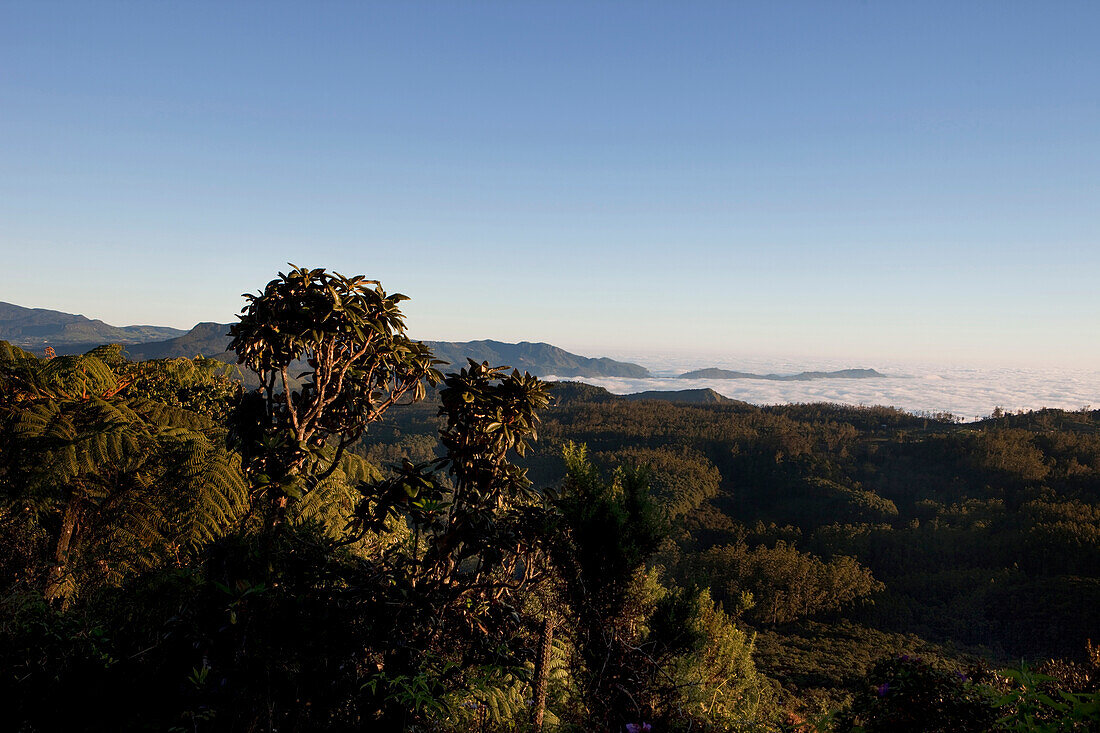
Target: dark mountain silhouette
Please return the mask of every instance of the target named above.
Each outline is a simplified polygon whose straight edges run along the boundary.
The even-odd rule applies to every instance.
[[[886,376],[873,369],[846,369],[828,372],[816,371],[807,371],[792,375],[768,374],[758,374],[714,368],[705,368],[684,373],[678,376],[682,379],[756,379],[776,381],[807,381],[819,379],[854,379],[881,378]]]
[[[748,404],[724,396],[709,388],[703,389],[669,390],[655,390],[623,395],[625,399],[634,401],[645,400],[654,400],[680,403],[701,404]]]
[[[560,381],[552,383],[552,396],[554,404],[560,406],[579,402],[598,403],[604,403],[622,399],[620,395],[615,395],[604,388],[576,381]]]
[[[502,364],[540,376],[577,377],[618,377],[643,378],[651,376],[649,370],[637,364],[616,361],[608,358],[590,358],[577,355],[546,343],[524,342],[513,344],[490,340],[466,342],[427,342],[437,357],[450,363],[452,370],[466,365],[467,358],[480,362],[488,362],[493,365]]]
[[[607,376],[646,377],[650,374],[644,367],[605,358],[589,358],[572,354],[550,344],[525,342],[516,344],[485,340],[469,342],[427,342],[437,357],[449,363],[443,370],[465,367],[467,358],[496,365],[504,364],[540,376],[582,377]],[[201,323],[183,336],[160,342],[142,344],[126,348],[132,359],[147,359],[202,355],[227,361],[235,361],[233,355],[225,353],[225,349],[230,340],[227,334],[231,324]]]
[[[116,327],[78,315],[0,303],[0,339],[39,353],[50,345],[60,354],[85,352],[104,343],[123,343],[131,360],[203,356],[235,364],[235,355],[226,352],[230,324],[203,322],[186,332],[179,329],[151,326]],[[621,377],[642,378],[650,376],[649,370],[639,365],[602,358],[591,358],[573,354],[550,344],[525,342],[515,344],[489,340],[466,342],[428,342],[438,358],[448,362],[444,370],[462,368],[468,358],[494,365],[507,365],[539,376],[578,377]]]
[[[39,308],[28,308],[0,301],[0,339],[22,348],[41,350],[50,345],[60,353],[68,353],[76,346],[84,346],[90,344],[89,348],[106,343],[132,344],[175,337],[184,334],[183,330],[168,327],[140,325],[118,327],[80,315]]]
[[[126,347],[129,358],[133,360],[142,360],[181,357],[194,357],[198,355],[232,363],[236,363],[236,354],[225,351],[231,339],[228,334],[231,324],[222,324],[210,322],[204,322],[198,324],[189,331],[177,337],[165,340],[139,344]]]
[[[469,357],[479,362],[487,361],[493,365],[504,364],[540,376],[584,377],[607,376],[645,377],[650,375],[644,367],[605,358],[589,358],[572,354],[550,344],[525,342],[516,344],[485,340],[469,342],[427,342],[437,357],[449,363],[443,370],[461,368]],[[146,359],[202,355],[227,361],[235,361],[235,357],[224,351],[230,340],[227,334],[231,324],[201,323],[185,335],[161,342],[142,344],[127,348],[131,359]]]
[[[553,382],[552,394],[555,405],[560,407],[577,403],[599,404],[620,401],[643,401],[647,400],[702,405],[711,404],[734,405],[750,405],[747,403],[726,397],[712,389],[656,390],[625,394],[611,393],[605,388],[577,381],[559,381]]]

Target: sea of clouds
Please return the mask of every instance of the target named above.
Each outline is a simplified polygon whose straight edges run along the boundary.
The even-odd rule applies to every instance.
[[[1011,412],[1049,407],[1076,410],[1086,406],[1100,407],[1100,370],[978,367],[924,363],[856,363],[831,360],[701,356],[621,353],[608,356],[646,366],[654,376],[648,379],[588,378],[581,380],[623,394],[652,390],[673,390],[710,388],[727,397],[759,405],[814,402],[827,402],[866,406],[883,405],[917,413],[950,413],[966,421],[988,417],[997,406]],[[856,379],[823,379],[787,382],[752,379],[678,379],[676,375],[706,366],[762,374],[794,374],[804,371],[831,371],[849,368],[873,368],[886,376],[882,378]]]

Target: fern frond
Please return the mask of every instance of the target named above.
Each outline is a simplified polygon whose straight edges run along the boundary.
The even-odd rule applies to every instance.
[[[74,399],[82,399],[92,395],[102,395],[116,390],[119,386],[118,378],[111,368],[97,357],[90,355],[58,356],[44,363],[37,376],[40,386],[51,394],[60,397]]]

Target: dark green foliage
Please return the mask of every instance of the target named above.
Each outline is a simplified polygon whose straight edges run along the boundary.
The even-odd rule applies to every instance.
[[[508,460],[537,437],[538,411],[548,403],[547,386],[532,376],[476,363],[449,378],[440,394],[444,424],[440,461],[394,474],[411,479],[422,492],[400,490],[361,458],[341,451],[393,403],[419,397],[437,377],[429,351],[404,337],[398,296],[387,297],[375,282],[297,269],[254,297],[235,336],[240,356],[266,380],[263,392],[243,396],[220,364],[176,359],[130,364],[116,347],[46,362],[2,344],[3,414],[0,523],[5,557],[5,619],[0,646],[6,691],[33,703],[4,707],[24,728],[264,730],[400,729],[443,722],[463,696],[479,691],[513,689],[503,698],[486,694],[501,715],[525,681],[529,634],[523,594],[543,571],[538,558],[547,512],[521,469]],[[280,502],[274,532],[255,488]],[[239,455],[228,444],[244,449],[255,485],[246,489]],[[301,358],[310,370],[295,381],[286,370]],[[68,701],[80,708],[42,706],[48,696]]]
[[[406,337],[404,318],[398,304],[407,298],[401,294],[387,295],[378,282],[359,276],[350,278],[320,269],[296,268],[270,282],[260,294],[244,296],[248,303],[230,333],[237,359],[259,378],[263,395],[244,402],[234,418],[247,469],[254,482],[266,488],[270,502],[281,513],[288,499],[298,499],[313,487],[313,482],[335,469],[346,448],[361,436],[367,426],[404,397],[414,402],[424,396],[425,382],[435,384],[440,378],[429,348]],[[296,364],[302,372],[291,376]]]
[[[295,527],[279,535],[270,551],[278,560],[276,573],[268,573],[267,551],[253,535],[225,536],[205,549],[202,563],[187,570],[165,569],[143,575],[121,589],[98,594],[65,614],[32,603],[16,610],[3,632],[4,689],[27,703],[4,709],[29,730],[77,729],[91,731],[195,729],[223,731],[266,730],[270,720],[283,730],[359,730],[364,706],[360,675],[363,644],[373,639],[370,615],[363,614],[363,599],[347,581],[358,577],[355,557],[337,551],[311,527]],[[46,700],[65,700],[65,705],[42,704]]]
[[[904,656],[885,660],[874,667],[867,676],[865,689],[857,694],[850,711],[840,717],[837,726],[840,730],[857,728],[872,733],[879,731],[893,733],[983,733],[994,728],[997,715],[991,690],[980,683],[991,680],[991,673],[983,669],[951,670],[938,668],[922,659]]]
[[[686,560],[681,573],[712,588],[716,599],[733,608],[742,608],[747,618],[758,623],[784,623],[822,613],[845,610],[883,589],[883,585],[872,577],[871,573],[851,557],[837,556],[826,562],[815,556],[800,552],[794,547],[780,540],[773,548],[762,545],[750,549],[746,543],[714,547]]]
[[[815,633],[825,636],[832,623],[867,629],[850,636],[859,659],[938,647],[946,659],[968,651],[999,659],[1073,657],[1100,624],[1096,586],[1100,564],[1096,511],[1100,504],[1100,412],[1047,410],[967,424],[885,408],[811,404],[758,408],[747,405],[698,405],[626,400],[595,387],[565,383],[557,387],[558,402],[545,415],[541,443],[526,463],[535,482],[551,486],[565,468],[559,452],[567,441],[585,442],[601,465],[648,464],[660,503],[677,515],[671,530],[677,546],[661,548],[661,560],[683,581],[717,548],[743,546],[744,568],[769,567],[764,559],[782,540],[787,567],[808,572],[749,573],[751,589],[710,562],[712,593],[743,620],[765,625],[770,601],[785,605],[792,579],[829,578],[829,566],[841,555],[856,560],[851,573],[838,574],[856,581],[850,601],[821,606],[811,593],[803,608],[822,624]],[[785,661],[781,649],[769,664],[793,690],[832,687],[831,700],[848,695],[839,676],[797,675],[793,658]],[[379,430],[372,451],[410,441],[431,423],[413,409],[385,429],[401,432],[392,440]],[[717,495],[710,497],[712,469],[718,473]],[[915,639],[910,648],[894,644],[899,639]],[[741,598],[742,589],[753,594],[751,605]]]
[[[655,501],[674,521],[698,509],[702,504],[718,495],[721,475],[706,457],[688,448],[677,449],[628,447],[618,450],[599,453],[595,458],[603,465],[630,465],[643,467],[647,470],[651,492]]]
[[[0,415],[0,526],[10,539],[5,544],[20,560],[22,586],[43,590],[48,598],[70,600],[85,586],[120,582],[127,576],[177,559],[229,528],[248,503],[238,461],[224,447],[224,429],[205,416],[130,395],[131,380],[117,375],[100,357],[125,370],[116,350],[100,349],[85,356],[67,356],[44,360],[10,351],[4,366],[7,402]],[[37,537],[33,545],[13,538]]]
[[[978,657],[964,657],[961,661],[958,650],[928,642],[916,635],[885,632],[846,620],[830,621],[803,620],[789,624],[761,628],[756,635],[754,659],[760,672],[777,681],[782,687],[782,695],[790,707],[801,715],[815,715],[827,710],[837,710],[846,707],[856,693],[866,688],[865,676],[884,656],[919,655],[938,664],[972,663]]]
[[[664,588],[657,580],[656,572],[645,568],[670,531],[667,519],[650,496],[646,470],[618,467],[609,483],[588,460],[584,446],[566,445],[567,478],[557,502],[559,528],[550,550],[568,610],[564,621],[576,649],[575,672],[585,707],[579,718],[584,730],[617,731],[626,725],[652,721],[668,729],[724,729],[753,715],[758,682],[751,658],[752,641],[712,604],[709,594],[693,589]]]
[[[436,689],[463,689],[474,663],[502,669],[502,674],[518,675],[530,650],[521,617],[524,593],[542,574],[539,557],[547,514],[522,470],[511,462],[512,454],[523,454],[537,435],[537,411],[549,402],[547,385],[530,376],[471,362],[467,368],[446,377],[440,397],[445,424],[440,434],[445,454],[441,459],[417,466],[407,463],[386,479],[363,482],[355,521],[361,532],[380,531],[397,518],[413,533],[404,544],[372,560],[373,572],[386,581],[373,589],[372,613],[380,634],[376,643],[379,670],[369,685],[380,725],[394,726],[448,712]],[[436,707],[409,710],[410,684],[422,690]]]
[[[873,730],[1087,730],[1096,723],[1097,662],[1088,638],[1100,623],[1100,413],[1046,410],[963,425],[950,416],[914,416],[886,408],[626,400],[589,385],[559,383],[552,408],[547,385],[528,374],[476,362],[440,381],[429,348],[406,338],[399,302],[371,281],[297,267],[250,297],[232,341],[260,390],[245,391],[231,368],[215,360],[174,358],[132,363],[118,345],[45,360],[0,341],[0,693],[1,727],[22,730],[525,730],[537,648],[544,621],[554,625],[546,720],[561,729],[608,730],[647,723],[657,730],[712,731],[824,724]],[[1039,675],[1025,666],[982,677],[975,660],[1009,655],[1044,661]]]
[[[221,423],[225,422],[231,409],[239,400],[242,387],[238,379],[239,370],[220,361],[199,357],[193,358],[176,358],[154,361],[147,361],[136,364],[119,364],[120,372],[129,383],[128,394],[204,416]]]
[[[1054,733],[1073,733],[1100,729],[1100,694],[1097,690],[1099,685],[1089,675],[1100,672],[1095,649],[1090,642],[1087,648],[1092,658],[1088,667],[1079,666],[1069,674],[1066,664],[1050,663],[1044,666],[1049,674],[1029,669],[1026,664],[1001,671],[1002,678],[1001,693],[996,702],[1000,716],[997,721],[998,728],[1006,731]]]
[[[638,604],[646,604],[640,585],[644,580],[644,565],[667,534],[667,523],[650,497],[644,471],[619,469],[610,483],[605,482],[594,465],[588,462],[585,447],[569,444],[564,451],[568,474],[558,506],[562,526],[551,552],[562,580],[578,657],[579,681],[589,708],[584,720],[589,730],[617,730],[627,723],[652,719],[655,712],[649,683],[655,664],[649,655],[642,653],[638,644],[637,624],[649,614]],[[655,616],[681,613],[674,595]]]

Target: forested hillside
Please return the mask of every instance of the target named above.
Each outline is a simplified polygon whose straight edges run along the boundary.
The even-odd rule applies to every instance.
[[[1100,722],[1096,636],[1100,603],[1100,412],[1040,411],[965,425],[883,409],[801,404],[761,408],[695,393],[628,400],[580,383],[549,384],[530,374],[475,361],[446,367],[427,345],[408,338],[399,296],[366,279],[297,267],[249,297],[228,338],[236,366],[205,358],[128,359],[117,343],[82,354],[41,357],[0,341],[0,730],[743,731],[1091,730]]]
[[[741,622],[761,633],[756,663],[793,691],[837,699],[857,690],[869,665],[884,654],[910,652],[964,661],[978,655],[988,660],[1082,658],[1100,626],[1100,413],[1047,410],[966,424],[921,417],[886,408],[858,408],[824,404],[757,407],[746,404],[698,404],[694,394],[678,404],[665,395],[647,402],[578,383],[559,383],[536,452],[527,462],[536,485],[552,486],[563,470],[560,447],[572,441],[586,444],[600,466],[646,465],[660,506],[673,518],[677,538],[660,560],[678,583],[701,583]],[[360,451],[382,463],[404,455],[427,457],[436,420],[430,402],[395,415],[365,436]]]

